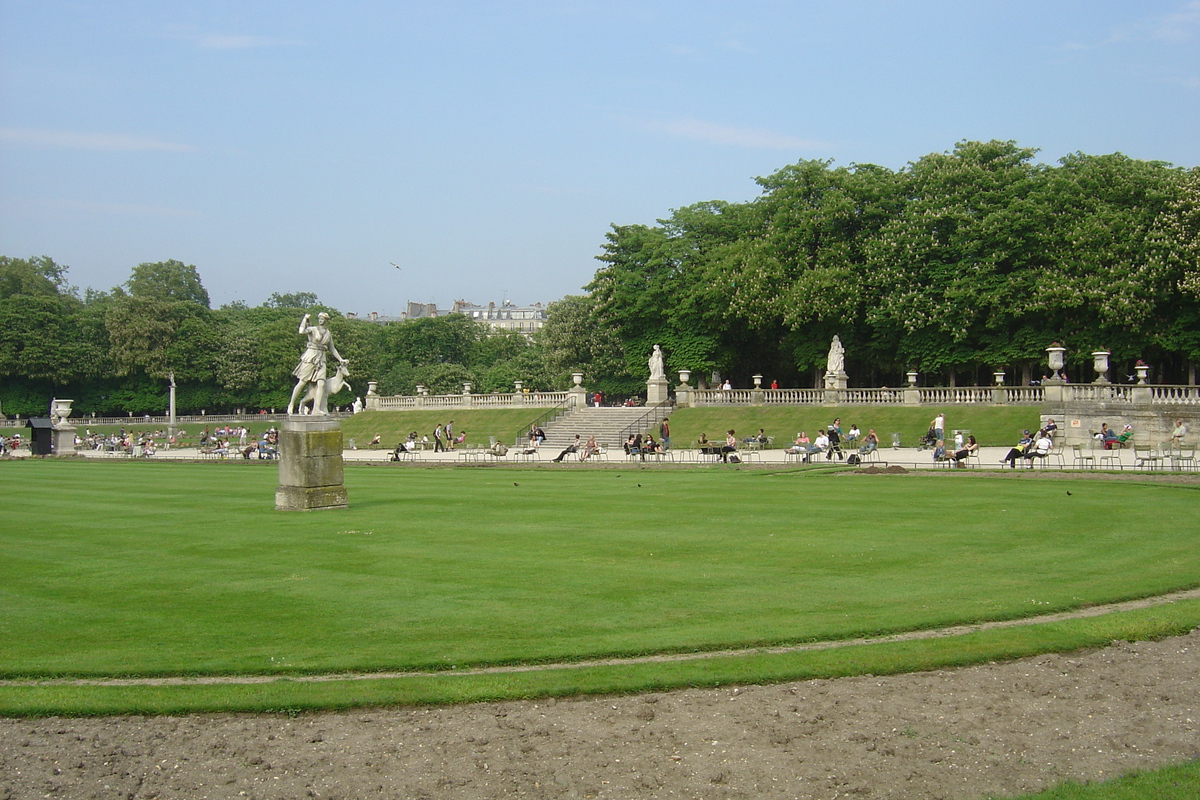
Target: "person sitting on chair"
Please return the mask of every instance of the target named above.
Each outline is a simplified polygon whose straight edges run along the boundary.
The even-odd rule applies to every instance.
[[[964,467],[963,460],[978,452],[979,447],[974,436],[969,435],[963,448],[957,450],[949,456],[955,463],[956,467],[960,468]]]
[[[728,463],[729,455],[736,452],[737,448],[737,443],[734,430],[730,429],[726,435],[725,444],[720,450],[722,462]]]
[[[1017,445],[1012,448],[1000,462],[1002,464],[1008,463],[1011,467],[1015,469],[1016,459],[1024,457],[1027,450],[1031,449],[1034,441],[1029,430],[1025,429]]]
[[[879,442],[878,436],[873,429],[869,429],[865,437],[862,445],[859,449],[860,456],[865,455],[874,451],[878,448]]]
[[[552,462],[562,462],[566,455],[571,454],[578,453],[580,449],[580,440],[581,438],[579,434],[575,434],[573,442],[566,447],[556,458],[552,459]]]

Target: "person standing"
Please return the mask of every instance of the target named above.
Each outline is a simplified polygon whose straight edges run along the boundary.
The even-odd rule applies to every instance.
[[[434,453],[446,450],[443,439],[444,435],[443,426],[440,424],[435,427],[434,434],[435,448]]]
[[[447,449],[452,451],[454,449],[453,426],[453,420],[450,420],[444,427],[444,433],[446,448]]]
[[[829,441],[827,453],[827,460],[831,461],[836,453],[838,460],[843,460],[843,453],[841,447],[841,434],[837,419],[834,424],[829,425],[827,429],[827,434]]]
[[[931,423],[931,428],[934,430],[934,439],[944,439],[944,431],[945,425],[943,412],[939,412]]]
[[[659,428],[660,435],[659,440],[661,447],[664,452],[670,449],[670,431],[668,418],[664,418],[660,424]]]

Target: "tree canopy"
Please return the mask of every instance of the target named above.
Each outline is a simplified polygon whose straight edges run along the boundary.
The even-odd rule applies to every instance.
[[[67,282],[67,268],[48,257],[0,257],[0,401],[8,413],[39,413],[50,394],[74,396],[80,412],[161,411],[166,402],[166,375],[176,375],[181,409],[283,408],[301,343],[295,332],[301,314],[328,310],[337,347],[349,360],[356,395],[373,379],[383,394],[412,393],[419,383],[435,393],[459,392],[465,382],[479,392],[511,391],[517,379],[531,389],[566,389],[573,371],[584,372],[585,385],[619,397],[644,391],[647,354],[661,344],[669,373],[688,368],[701,382],[716,372],[745,387],[756,372],[785,386],[817,385],[832,335],[841,337],[853,386],[899,385],[909,369],[924,373],[926,382],[988,383],[996,368],[1027,381],[1040,376],[1048,344],[1064,343],[1075,377],[1090,380],[1090,351],[1110,348],[1116,373],[1139,358],[1149,362],[1155,382],[1189,382],[1200,359],[1200,171],[1120,155],[1069,154],[1053,165],[1036,162],[1037,151],[1010,141],[961,142],[949,152],[928,154],[897,171],[866,163],[837,166],[823,160],[803,160],[757,180],[762,193],[749,202],[704,201],[673,210],[655,225],[613,225],[604,236],[599,267],[584,293],[549,304],[546,325],[531,338],[456,314],[385,324],[344,317],[308,291],[276,292],[257,308],[238,303],[212,310],[197,268],[176,260],[138,264],[121,288],[80,293]]]

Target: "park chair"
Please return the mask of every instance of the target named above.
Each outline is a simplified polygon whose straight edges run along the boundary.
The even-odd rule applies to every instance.
[[[1095,469],[1096,463],[1094,451],[1085,451],[1083,445],[1078,444],[1071,445],[1073,453],[1073,467],[1082,468]]]
[[[1196,450],[1196,445],[1189,445],[1181,443],[1171,452],[1172,469],[1179,470],[1193,470],[1197,469],[1195,456]]]
[[[1111,449],[1101,449],[1097,451],[1099,455],[1098,460],[1098,466],[1103,469],[1107,463],[1110,468],[1115,465],[1117,469],[1123,470],[1123,464],[1121,450],[1123,446],[1119,447],[1115,446]]]
[[[1047,455],[1041,459],[1041,465],[1045,468],[1049,468],[1051,460],[1057,461],[1059,469],[1065,469],[1064,444],[1060,438],[1057,440],[1053,440],[1053,446]]]
[[[1134,468],[1158,469],[1161,465],[1164,458],[1152,447],[1134,444],[1133,448],[1134,456]]]

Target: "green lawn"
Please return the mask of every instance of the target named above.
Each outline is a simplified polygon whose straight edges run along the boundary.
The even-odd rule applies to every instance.
[[[1065,783],[1044,792],[1022,796],[1012,800],[1194,800],[1200,796],[1200,760],[1156,770],[1139,771],[1112,781],[1092,784]]]
[[[727,429],[734,428],[739,438],[751,435],[761,427],[769,435],[775,436],[775,447],[792,442],[799,431],[806,431],[811,439],[840,416],[843,432],[848,431],[851,424],[857,424],[864,435],[873,427],[885,448],[891,446],[893,432],[900,434],[902,446],[914,447],[936,414],[936,409],[899,406],[842,406],[838,407],[800,406],[728,407],[710,406],[677,410],[671,417],[672,438],[676,446],[685,446],[703,432],[712,440],[722,440]],[[1039,409],[1035,407],[962,406],[946,408],[945,424],[948,437],[956,429],[969,430],[984,447],[1014,444],[1023,429],[1036,430],[1040,422]]]
[[[0,464],[8,504],[0,544],[0,676],[253,673],[442,668],[823,640],[1028,615],[1191,587],[1200,582],[1200,550],[1193,545],[1200,513],[1196,490],[1174,486],[953,475],[862,477],[794,472],[770,473],[348,468],[351,509],[303,514],[273,511],[274,467],[257,465],[25,461]]]

